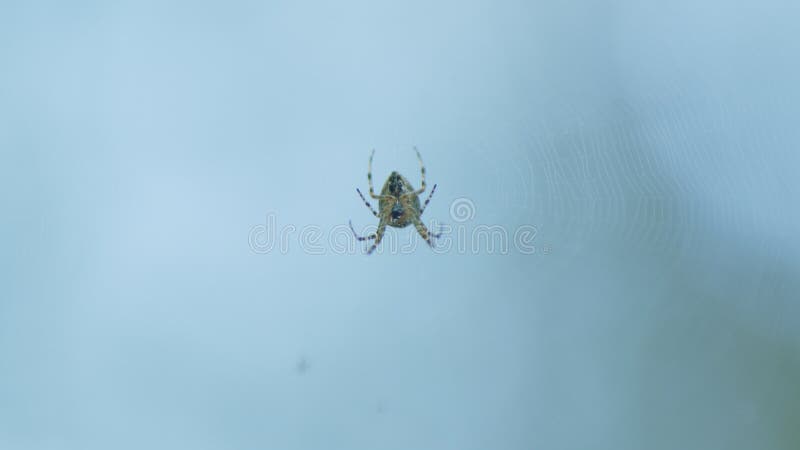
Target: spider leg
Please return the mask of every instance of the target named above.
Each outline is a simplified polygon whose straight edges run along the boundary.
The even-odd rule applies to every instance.
[[[371,211],[375,217],[379,217],[378,213],[373,209],[371,205],[365,198],[358,188],[356,188],[357,191],[361,198],[364,202],[365,204]]]
[[[354,228],[352,224],[352,221],[350,221],[349,224],[355,238],[359,241],[371,240],[376,238],[376,234],[372,234],[365,237],[359,236]]]
[[[424,164],[422,159],[420,153],[416,147],[414,147],[414,151],[415,151],[420,165],[421,175],[421,188],[413,192],[414,195],[418,195],[424,192],[426,188],[426,182],[425,178],[426,172]]]
[[[432,238],[436,238],[438,239],[441,235],[441,233],[430,233],[429,231],[422,221],[418,218],[414,218],[413,222],[417,231],[424,240],[428,243],[430,247],[434,247],[433,243]]]
[[[369,192],[370,196],[374,199],[381,199],[381,196],[376,195],[374,192],[372,177],[372,163],[375,152],[373,148],[369,160],[368,171],[367,178],[368,176]]]
[[[440,232],[436,232],[438,233],[430,233],[433,238],[435,239],[439,239],[442,235],[444,233]],[[438,229],[441,229],[441,225],[440,228]]]
[[[371,247],[368,249],[367,253],[368,255],[372,253],[380,243],[386,228],[387,224],[385,220],[381,220],[378,226],[378,228],[375,234],[375,240]]]
[[[423,204],[419,214],[422,215],[422,214],[429,203],[436,189],[437,185],[435,183],[428,197]]]
[[[393,198],[392,196],[388,195],[376,195],[374,192],[372,177],[372,161],[374,156],[375,150],[373,149],[370,155],[367,178],[368,176],[369,192],[371,198],[381,200],[385,200]]]

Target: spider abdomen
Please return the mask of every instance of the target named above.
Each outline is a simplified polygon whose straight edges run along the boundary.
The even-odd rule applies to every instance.
[[[415,190],[408,180],[397,172],[392,172],[381,190],[381,195],[395,197],[391,200],[380,200],[378,208],[382,211],[388,211],[387,218],[387,225],[394,227],[401,228],[405,227],[412,223],[414,217],[419,217],[420,203],[418,196],[414,194]]]

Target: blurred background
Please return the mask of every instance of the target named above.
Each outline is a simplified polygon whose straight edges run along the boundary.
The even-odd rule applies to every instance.
[[[33,1],[0,4],[0,449],[21,449],[792,449],[800,448],[800,248],[798,200],[800,5],[789,1],[614,1],[275,2]],[[339,252],[330,235],[346,240],[349,219],[359,231],[378,224],[354,191],[365,192],[368,155],[375,148],[374,177],[379,186],[393,169],[419,184],[415,145],[425,159],[429,185],[439,185],[423,219],[451,227],[440,243],[485,226],[530,231],[526,252],[512,238],[507,253],[483,245],[393,252],[387,243],[412,239],[414,229],[390,229],[378,253],[367,256],[361,243]]]

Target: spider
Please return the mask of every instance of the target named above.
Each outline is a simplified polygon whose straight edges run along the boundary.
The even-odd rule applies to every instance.
[[[414,147],[420,166],[421,174],[421,189],[415,190],[408,180],[396,171],[392,171],[378,196],[374,192],[372,180],[372,162],[375,151],[371,153],[369,161],[368,180],[370,197],[379,200],[379,212],[376,212],[357,187],[356,189],[359,195],[374,216],[380,219],[376,233],[363,237],[358,235],[350,222],[350,228],[358,241],[375,240],[366,254],[372,253],[380,243],[387,225],[398,228],[403,228],[413,223],[418,233],[433,248],[432,238],[439,238],[442,233],[430,233],[420,218],[434,193],[436,189],[436,183],[421,208],[418,195],[424,192],[426,188],[425,177],[425,168],[419,151]]]

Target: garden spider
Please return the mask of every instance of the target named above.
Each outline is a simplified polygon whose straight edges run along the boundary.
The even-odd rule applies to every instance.
[[[435,183],[425,203],[420,208],[420,201],[418,195],[424,192],[426,188],[425,177],[425,168],[419,151],[414,147],[420,165],[421,175],[421,189],[415,190],[406,178],[395,171],[391,172],[379,195],[374,194],[372,179],[372,162],[375,151],[373,150],[370,157],[368,175],[369,193],[371,198],[379,200],[379,209],[380,213],[375,211],[357,187],[356,190],[373,215],[380,219],[376,233],[363,237],[358,235],[350,222],[351,231],[359,241],[374,240],[374,242],[367,252],[368,255],[373,252],[380,243],[387,225],[398,228],[403,228],[413,223],[418,233],[433,248],[432,238],[439,238],[442,233],[430,233],[420,218],[436,189]]]

